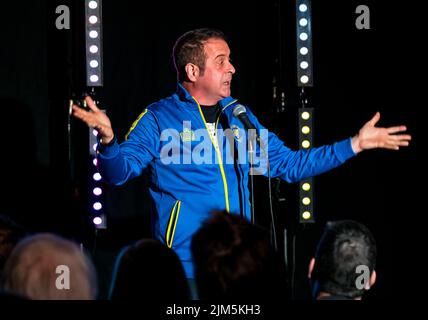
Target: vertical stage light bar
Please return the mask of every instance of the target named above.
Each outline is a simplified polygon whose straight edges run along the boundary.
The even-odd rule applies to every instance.
[[[313,131],[314,115],[313,108],[308,108],[308,99],[306,95],[305,88],[313,86],[312,44],[311,11],[311,0],[296,0],[296,37],[297,59],[297,86],[302,89],[300,93],[301,107],[299,110],[299,144],[301,150],[310,149],[313,145]],[[313,178],[307,178],[299,182],[299,223],[311,223],[315,222],[314,209],[314,189]]]
[[[315,222],[314,209],[314,189],[313,178],[310,177],[299,182],[299,223],[311,223]],[[312,147],[313,143],[313,108],[305,108],[299,108],[299,142],[300,148],[306,150]]]
[[[85,23],[86,67],[86,84],[95,102],[95,87],[103,87],[103,48],[102,41],[103,37],[102,30],[102,0],[85,0]],[[96,229],[103,229],[107,228],[107,224],[103,200],[103,179],[97,169],[97,164],[96,151],[98,142],[97,137],[98,131],[90,127],[89,132],[89,142],[90,164],[89,203],[92,214],[92,221]]]
[[[89,184],[90,192],[89,196],[92,215],[92,221],[96,229],[103,229],[107,228],[107,223],[103,205],[103,179],[97,168],[97,160],[96,153],[98,141],[97,139],[98,133],[96,129],[90,129],[89,135],[90,149],[89,151],[91,160],[90,178],[91,182]]]
[[[99,87],[103,86],[103,76],[102,31],[102,0],[85,0],[85,21],[86,29],[85,27],[86,37],[86,82],[88,87]]]
[[[297,50],[297,81],[299,87],[312,87],[313,85],[312,51],[312,40],[311,17],[311,0],[296,0],[296,10]]]

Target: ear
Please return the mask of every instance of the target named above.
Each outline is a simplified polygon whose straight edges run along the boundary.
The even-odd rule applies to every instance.
[[[315,258],[313,257],[310,261],[309,265],[308,276],[309,280],[311,277],[311,275],[313,271],[315,263]]]
[[[376,276],[377,278],[376,272],[374,269],[372,273],[365,289],[368,290],[373,286],[376,281]]]
[[[200,71],[198,66],[194,64],[190,63],[189,63],[185,66],[185,70],[188,78],[191,82],[195,82],[198,79],[199,75],[199,71]]]

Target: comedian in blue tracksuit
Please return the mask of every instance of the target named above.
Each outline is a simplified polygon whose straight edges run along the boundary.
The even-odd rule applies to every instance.
[[[212,210],[225,210],[233,214],[240,214],[250,219],[251,210],[248,183],[250,167],[248,160],[248,140],[243,122],[232,114],[239,102],[231,96],[231,83],[235,70],[230,60],[230,49],[222,32],[210,29],[198,29],[187,32],[177,40],[173,50],[173,55],[178,77],[177,91],[173,95],[152,104],[145,109],[131,127],[124,142],[119,145],[113,132],[110,120],[94,103],[90,97],[86,99],[90,112],[73,105],[73,115],[99,131],[98,163],[100,172],[107,181],[116,185],[120,185],[147,170],[150,177],[150,192],[153,202],[154,233],[157,239],[175,250],[182,262],[188,278],[194,278],[190,247],[192,236]],[[290,183],[322,173],[338,166],[362,150],[380,147],[394,149],[408,145],[411,136],[394,134],[406,130],[404,126],[382,128],[374,127],[380,116],[379,112],[362,127],[357,135],[331,145],[293,152],[274,134],[267,131],[247,106],[245,114],[256,129],[267,152],[262,152],[258,143],[256,149],[254,167],[259,174],[267,175],[266,164],[266,153],[272,177],[279,177]]]

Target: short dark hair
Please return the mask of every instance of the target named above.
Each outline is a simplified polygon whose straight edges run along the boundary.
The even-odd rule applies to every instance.
[[[255,225],[250,224],[247,220],[237,215],[222,211],[213,212],[213,217],[205,221],[203,225],[193,236],[191,247],[195,268],[195,277],[197,282],[200,299],[256,299],[270,299],[280,296],[277,291],[286,292],[286,275],[285,264],[270,245],[269,235],[267,231]]]
[[[149,239],[142,239],[132,244],[123,248],[117,257],[110,286],[109,300],[133,300],[137,299],[142,302],[151,301],[187,301],[190,297],[190,293],[184,269],[177,254],[171,249],[157,240]]]
[[[368,228],[362,224],[351,220],[339,220],[341,221],[328,222],[325,228],[317,247],[315,258],[315,264],[311,279],[318,282],[320,291],[351,298],[361,297],[364,293],[364,289],[358,289],[356,285],[357,278],[360,274],[356,272],[356,268],[361,265],[367,266],[371,274],[375,268],[377,251],[374,237]]]
[[[205,55],[204,46],[205,42],[213,38],[226,40],[224,33],[220,30],[208,28],[201,28],[199,29],[191,30],[179,37],[174,46],[173,51],[173,58],[175,67],[177,72],[178,80],[180,83],[186,80],[187,76],[185,71],[185,67],[188,63],[192,63],[198,66],[202,75],[204,74],[206,57]]]

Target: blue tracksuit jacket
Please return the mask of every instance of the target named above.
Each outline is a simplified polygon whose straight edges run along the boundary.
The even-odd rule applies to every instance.
[[[99,149],[98,156],[100,173],[108,182],[119,185],[141,174],[143,169],[147,168],[150,175],[150,192],[153,202],[154,233],[156,238],[175,250],[182,262],[188,278],[193,278],[193,268],[190,247],[192,235],[208,217],[212,210],[226,210],[232,213],[242,214],[250,220],[251,209],[249,204],[248,175],[249,169],[246,137],[244,128],[240,120],[234,117],[232,111],[237,102],[231,97],[221,100],[222,111],[216,123],[219,132],[215,139],[210,135],[199,104],[179,83],[176,93],[147,107],[133,124],[124,142]],[[289,182],[293,182],[322,173],[340,165],[355,154],[352,149],[350,138],[334,144],[306,150],[293,151],[286,147],[276,135],[267,131],[247,107],[247,113],[251,122],[256,126],[267,149],[272,177],[279,177]],[[257,155],[262,158],[259,162],[259,171],[267,176],[266,163],[257,147]],[[231,146],[235,146],[235,153],[231,151]],[[238,158],[234,161],[233,153]],[[223,134],[220,129],[227,130]]]

